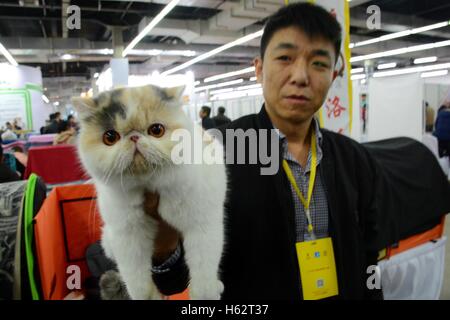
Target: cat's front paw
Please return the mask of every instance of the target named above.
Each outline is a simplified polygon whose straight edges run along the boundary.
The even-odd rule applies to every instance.
[[[222,294],[224,290],[224,284],[219,280],[212,281],[204,281],[197,283],[191,283],[190,289],[189,293],[191,300],[220,300]]]

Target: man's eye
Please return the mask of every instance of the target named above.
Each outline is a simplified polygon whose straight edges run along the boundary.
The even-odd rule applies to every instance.
[[[325,62],[316,61],[312,63],[314,64],[313,65],[325,68],[328,68],[329,67],[328,64],[324,63]]]
[[[276,59],[278,60],[285,61],[289,61],[290,59],[290,57],[285,55],[281,56],[280,56]]]

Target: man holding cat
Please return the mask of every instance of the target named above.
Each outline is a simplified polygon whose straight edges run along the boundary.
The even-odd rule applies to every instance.
[[[365,149],[351,139],[320,128],[314,114],[322,105],[337,74],[335,68],[341,45],[341,27],[334,17],[321,7],[305,3],[296,3],[283,8],[268,19],[262,36],[260,57],[255,59],[256,77],[262,87],[265,102],[259,114],[247,116],[234,121],[222,129],[276,130],[279,136],[280,167],[276,175],[266,176],[260,174],[261,165],[228,164],[229,192],[225,208],[225,247],[221,267],[222,279],[225,288],[222,299],[275,299],[292,300],[336,297],[342,299],[359,299],[382,298],[381,290],[369,290],[366,284],[368,266],[377,264],[377,250],[374,241],[377,235],[377,208],[375,204],[375,164]],[[162,222],[156,246],[155,263],[163,264],[163,268],[155,268],[154,279],[162,292],[169,294],[185,289],[187,281],[187,273],[177,232]],[[157,194],[147,204],[147,213],[157,217]],[[319,268],[310,261],[312,256],[325,267]]]

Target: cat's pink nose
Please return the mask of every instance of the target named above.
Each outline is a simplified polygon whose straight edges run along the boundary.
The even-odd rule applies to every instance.
[[[132,135],[130,138],[130,140],[134,142],[135,143],[139,140],[139,136],[135,135]]]

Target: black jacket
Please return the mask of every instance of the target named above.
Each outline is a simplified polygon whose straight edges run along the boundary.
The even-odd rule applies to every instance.
[[[230,123],[232,121],[229,118],[222,114],[219,114],[211,119],[215,120],[214,121],[216,125],[216,127],[219,127]]]
[[[204,130],[206,130],[211,129],[216,127],[216,124],[212,118],[206,117],[202,119],[201,123]]]
[[[20,177],[14,172],[5,164],[4,163],[0,163],[0,183],[3,183],[16,181],[20,180]]]
[[[282,168],[280,160],[280,168],[277,174],[270,176],[260,174],[261,164],[227,165],[229,184],[229,192],[226,204],[225,248],[221,266],[221,273],[225,288],[223,299],[269,299],[300,300],[302,296],[297,258],[295,247],[295,209],[288,180]],[[376,170],[374,164],[366,150],[353,140],[323,129],[323,158],[319,167],[326,187],[329,210],[329,233],[333,240],[339,287],[339,298],[350,299],[362,299],[380,295],[379,290],[369,291],[366,286],[368,276],[366,272],[367,266],[377,264],[377,250],[371,241],[376,238],[376,214],[374,185]],[[242,117],[228,125],[225,129],[273,129],[271,122],[263,106],[259,114]],[[173,279],[178,279],[181,286],[186,282],[179,278],[185,262],[180,260],[180,265],[175,266],[171,272],[162,276],[155,275],[154,279],[161,291],[165,293],[174,292]]]

